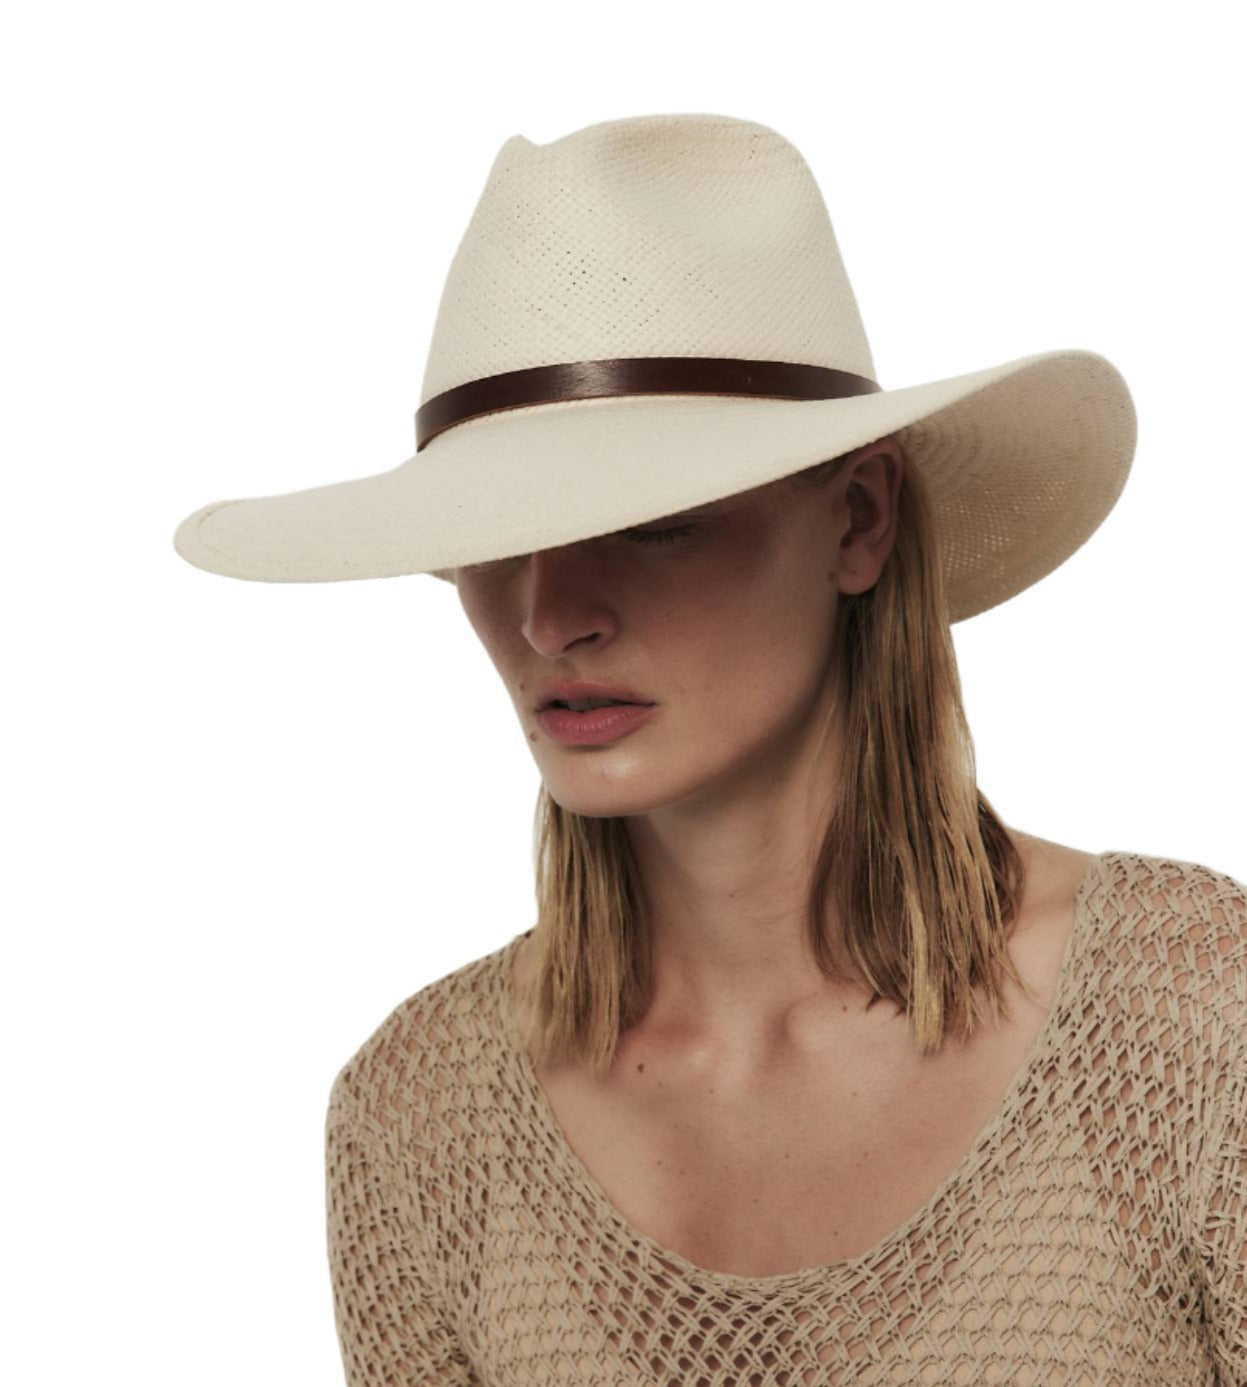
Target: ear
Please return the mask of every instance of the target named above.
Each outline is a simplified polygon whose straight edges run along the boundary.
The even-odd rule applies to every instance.
[[[868,590],[877,581],[896,539],[896,521],[904,461],[903,451],[893,436],[888,436],[854,452],[845,473],[844,503],[848,510],[849,524],[840,541],[838,569],[840,592],[854,594]]]

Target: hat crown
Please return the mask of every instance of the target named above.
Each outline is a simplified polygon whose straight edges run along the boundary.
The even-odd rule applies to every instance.
[[[646,115],[595,124],[540,146],[517,134],[502,144],[446,276],[427,358],[420,403],[462,384],[505,372],[576,361],[663,356],[724,357],[804,363],[876,378],[869,344],[822,194],[804,158],[790,142],[765,125],[724,115]]]

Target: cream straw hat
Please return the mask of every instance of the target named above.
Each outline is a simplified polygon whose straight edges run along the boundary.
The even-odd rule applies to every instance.
[[[894,433],[928,484],[936,510],[951,622],[963,620],[1005,601],[1057,568],[1093,534],[1121,495],[1136,445],[1136,417],[1126,381],[1105,357],[1081,348],[1041,352],[965,374],[891,390],[878,385],[867,338],[819,187],[798,149],[768,126],[719,114],[658,114],[597,123],[540,146],[517,134],[502,145],[449,269],[433,331],[417,412],[415,453],[391,470],[278,495],[213,502],[189,515],[176,529],[175,548],[186,561],[210,572],[254,581],[311,582],[429,573],[452,580],[455,567],[571,543],[653,521],[766,483]]]

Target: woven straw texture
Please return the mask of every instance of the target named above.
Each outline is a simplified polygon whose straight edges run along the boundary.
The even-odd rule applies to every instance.
[[[1097,856],[1083,880],[1051,1010],[993,1117],[931,1199],[871,1250],[846,1260],[757,1279],[703,1269],[632,1228],[613,1207],[560,1132],[515,1028],[510,992],[511,960],[519,940],[442,978],[401,1003],[348,1061],[332,1085],[325,1132],[328,1248],[337,1326],[347,1384],[443,1384],[716,1387],[759,1384],[1050,1384],[1054,1387],[1244,1387],[1247,1372],[1247,886],[1201,864],[1114,850]]]
[[[502,144],[446,277],[421,387],[420,402],[465,382],[501,372],[565,361],[644,356],[750,356],[833,367],[875,379],[873,358],[821,191],[805,159],[792,143],[764,124],[724,116],[671,114],[601,122],[540,146],[517,134]],[[766,253],[765,274],[748,257]]]
[[[459,422],[394,469],[277,495],[213,502],[184,519],[174,538],[182,558],[209,571],[252,580],[309,582],[391,577],[427,572],[451,582],[454,568],[604,536],[756,487],[895,433],[932,492],[951,622],[962,621],[1009,599],[1065,562],[1102,524],[1124,488],[1136,448],[1134,399],[1117,367],[1096,351],[1069,349],[1036,352],[969,372],[847,399],[809,400],[663,394],[563,401],[503,410]],[[821,190],[803,154],[777,131],[757,122],[711,114],[670,114],[601,122],[540,146],[514,135],[499,150],[447,273],[425,365],[419,401],[496,374],[577,361],[641,357],[722,357],[803,363],[877,378],[871,347]]]

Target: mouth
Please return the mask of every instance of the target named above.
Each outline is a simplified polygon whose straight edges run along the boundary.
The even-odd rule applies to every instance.
[[[656,705],[614,700],[582,711],[569,707],[566,700],[552,701],[539,711],[537,716],[543,729],[557,742],[572,746],[612,742],[636,730],[656,715]]]
[[[541,711],[549,709],[561,709],[579,712],[596,711],[602,708],[620,706],[654,706],[650,704],[642,704],[628,700],[612,700],[553,700],[544,705]]]
[[[642,699],[628,682],[603,679],[568,679],[553,680],[539,691],[533,709],[538,714],[553,710],[588,711],[597,706],[654,706],[651,701]]]

